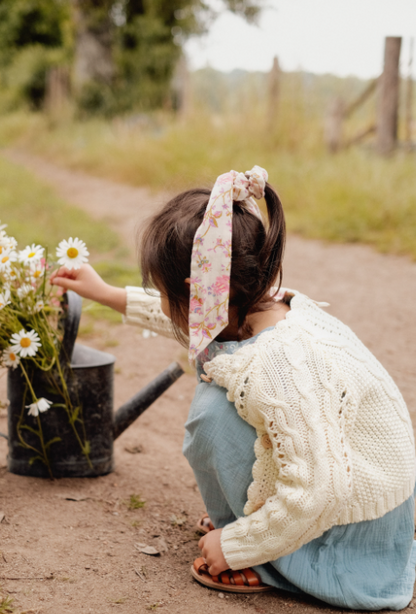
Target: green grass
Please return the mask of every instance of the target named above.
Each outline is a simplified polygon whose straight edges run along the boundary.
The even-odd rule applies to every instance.
[[[128,501],[126,503],[129,510],[142,509],[145,505],[146,501],[142,500],[140,495],[132,494],[131,494]]]
[[[2,223],[8,223],[7,233],[16,238],[21,249],[28,244],[37,243],[49,248],[49,252],[54,254],[55,248],[61,240],[76,236],[82,239],[87,245],[92,254],[103,254],[120,247],[121,241],[116,233],[109,228],[105,223],[91,219],[87,214],[80,209],[69,205],[56,196],[53,190],[38,180],[28,171],[0,157],[0,210]]]
[[[14,601],[12,597],[8,596],[0,596],[0,614],[2,614],[11,613],[15,611],[14,607],[12,606],[13,602]]]
[[[282,198],[289,229],[308,237],[334,241],[367,243],[384,252],[407,254],[416,260],[416,155],[400,152],[388,159],[379,158],[370,148],[352,148],[334,156],[327,154],[323,145],[322,118],[315,113],[310,116],[293,92],[293,101],[284,99],[273,130],[268,129],[260,108],[254,108],[250,115],[212,116],[203,112],[185,124],[176,122],[166,115],[155,115],[152,129],[133,126],[120,119],[109,122],[97,120],[80,123],[64,123],[52,126],[40,115],[11,115],[0,120],[0,144],[15,143],[68,166],[135,185],[143,185],[172,192],[198,185],[211,186],[217,175],[232,168],[244,171],[256,164],[268,169],[270,182],[274,185]],[[351,134],[359,127],[353,122],[347,127]]]

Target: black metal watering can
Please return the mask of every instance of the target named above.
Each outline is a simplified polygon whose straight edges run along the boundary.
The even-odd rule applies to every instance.
[[[65,299],[64,334],[61,353],[61,363],[70,362],[70,369],[66,369],[66,380],[71,400],[82,407],[83,427],[83,436],[89,443],[89,461],[82,451],[63,407],[50,407],[46,414],[42,414],[42,429],[45,443],[59,437],[60,441],[50,445],[48,452],[53,477],[91,477],[106,474],[113,470],[113,441],[167,389],[184,373],[179,363],[173,363],[113,414],[113,385],[115,356],[75,343],[81,314],[82,299],[75,293],[68,290]],[[31,401],[24,398],[25,382],[19,369],[8,369],[8,397],[9,401],[8,416],[8,468],[11,473],[39,477],[49,477],[50,473],[42,461],[34,459],[34,453],[20,443],[18,431],[23,411],[28,422],[26,405]],[[62,398],[53,393],[44,373],[38,369],[34,373],[32,385],[38,398],[44,397],[55,403],[62,403]],[[24,429],[24,441],[35,447],[38,443],[36,436],[28,429]],[[36,426],[35,418],[29,418]]]

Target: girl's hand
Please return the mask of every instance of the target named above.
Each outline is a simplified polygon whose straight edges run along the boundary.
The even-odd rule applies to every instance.
[[[217,529],[211,531],[201,538],[198,544],[198,546],[201,550],[203,556],[208,566],[208,572],[212,575],[216,576],[230,568],[224,557],[221,546],[221,533],[222,529]]]
[[[66,290],[69,289],[74,291],[81,296],[95,301],[124,313],[126,308],[126,293],[125,289],[114,287],[106,283],[90,265],[84,264],[78,269],[69,269],[62,267],[52,274],[50,280],[52,284],[62,287]]]
[[[74,291],[83,297],[101,302],[102,297],[106,295],[107,285],[90,265],[84,264],[78,269],[68,269],[63,266],[52,274],[50,280],[52,284],[62,287],[66,290],[69,289]]]

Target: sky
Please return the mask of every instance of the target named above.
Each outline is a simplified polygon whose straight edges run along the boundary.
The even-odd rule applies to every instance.
[[[401,68],[403,76],[407,75],[411,36],[414,40],[413,76],[416,76],[416,0],[265,0],[269,8],[263,10],[257,26],[247,24],[243,19],[224,10],[211,27],[207,35],[189,40],[186,45],[186,52],[191,71],[207,66],[227,72],[237,68],[253,71],[269,71],[272,65],[273,57],[277,56],[281,67],[284,71],[303,70],[319,74],[330,73],[340,76],[355,75],[362,78],[376,77],[382,71],[384,43],[385,36],[402,36]],[[219,0],[210,0],[211,4],[218,5]]]

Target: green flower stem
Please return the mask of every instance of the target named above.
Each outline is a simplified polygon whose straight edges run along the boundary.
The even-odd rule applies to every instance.
[[[31,449],[37,453],[41,457],[43,457],[43,460],[48,470],[51,479],[53,479],[53,474],[51,468],[50,463],[44,443],[43,433],[41,423],[39,415],[37,417],[38,429],[38,435],[40,440],[42,451],[41,453],[35,448],[26,442],[25,442],[21,433],[21,424],[23,417],[25,406],[25,402],[26,394],[24,395],[22,411],[17,428],[18,436],[20,441],[26,448]],[[29,389],[35,402],[38,402],[32,386],[29,378],[25,369],[24,368],[22,363],[20,363],[20,366],[24,375]]]
[[[22,360],[20,363],[20,367],[23,373],[30,391],[32,395],[33,401],[33,402],[37,402],[37,397],[33,389],[32,385],[25,369],[23,365]]]
[[[47,453],[44,442],[43,434],[40,417],[38,413],[37,420],[39,431],[39,438],[40,438],[43,455],[46,460],[46,463],[50,477],[52,480],[54,478]]]
[[[44,303],[45,301],[45,291],[47,274],[48,256],[48,248],[46,245],[45,250],[45,265],[43,278],[42,289],[42,299]]]
[[[88,453],[85,445],[82,441],[76,428],[74,420],[72,419],[73,409],[65,379],[60,363],[59,358],[56,362],[56,364],[63,388],[64,392],[65,406],[67,413],[70,419],[70,422],[81,449],[82,452],[86,458],[90,468],[91,468],[92,470],[93,466]],[[84,432],[84,437],[86,440],[85,428],[84,424],[82,419],[82,424]]]

